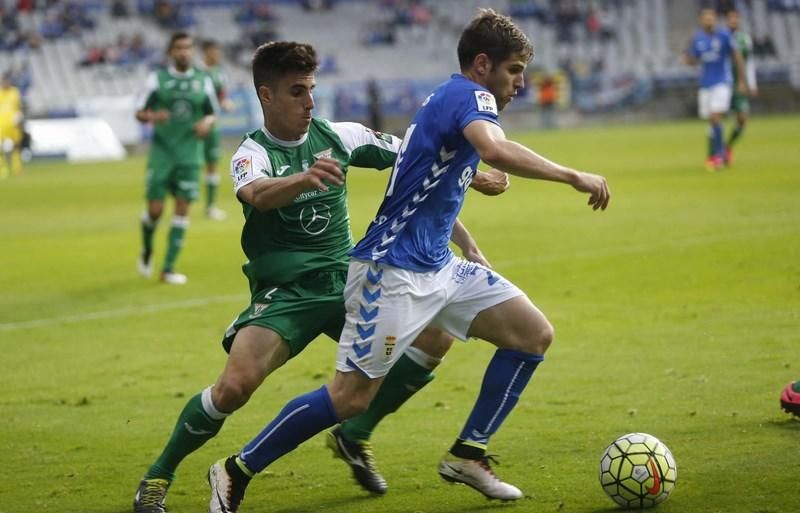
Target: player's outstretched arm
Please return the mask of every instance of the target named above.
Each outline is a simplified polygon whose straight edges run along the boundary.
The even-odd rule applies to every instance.
[[[487,196],[494,196],[499,195],[506,191],[510,186],[509,178],[507,174],[497,169],[492,168],[488,171],[480,171],[476,173],[470,185],[471,188]]]
[[[213,126],[216,120],[216,116],[212,114],[204,116],[199,120],[195,123],[194,128],[195,133],[198,138],[204,138],[210,133]]]
[[[135,116],[138,121],[144,123],[161,123],[167,121],[169,118],[169,110],[161,110],[141,109],[136,112]]]
[[[456,218],[451,236],[451,241],[459,247],[462,251],[462,255],[469,261],[479,263],[491,269],[491,266],[478,247],[477,243],[460,220]]]
[[[320,158],[310,167],[306,171],[283,178],[273,178],[256,180],[240,188],[237,194],[241,200],[252,205],[260,211],[265,211],[283,207],[289,205],[300,193],[312,190],[329,191],[328,184],[343,186],[345,177],[339,166],[338,161],[328,158]]]
[[[496,124],[481,120],[475,120],[468,124],[463,131],[464,135],[476,150],[484,162],[505,172],[526,178],[553,181],[569,184],[578,191],[590,194],[589,204],[595,209],[606,210],[610,197],[608,186],[604,177],[597,175],[578,171],[553,162],[539,155],[523,145],[507,139],[502,129]]]

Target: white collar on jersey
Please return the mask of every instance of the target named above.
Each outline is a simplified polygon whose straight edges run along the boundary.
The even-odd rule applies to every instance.
[[[180,72],[172,65],[168,67],[168,72],[169,74],[178,78],[188,78],[194,75],[194,70],[191,66],[186,72]]]
[[[294,141],[288,141],[278,138],[271,133],[269,131],[265,126],[262,126],[261,130],[268,139],[272,142],[278,145],[286,147],[297,147],[305,143],[308,136],[308,131],[299,139]]]

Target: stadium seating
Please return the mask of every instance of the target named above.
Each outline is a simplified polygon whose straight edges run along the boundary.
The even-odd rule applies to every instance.
[[[512,7],[512,0],[440,0],[428,2],[432,20],[427,24],[394,24],[394,13],[381,2],[365,0],[339,0],[332,10],[309,11],[302,9],[299,1],[273,0],[270,4],[277,19],[274,23],[277,38],[313,42],[323,59],[330,59],[337,72],[324,75],[326,83],[362,82],[372,77],[384,79],[441,79],[456,67],[455,47],[460,30],[480,7],[489,6],[508,13]],[[566,68],[578,74],[599,70],[609,75],[660,76],[687,76],[693,72],[679,63],[677,43],[686,39],[687,27],[670,27],[669,20],[676,10],[671,0],[610,0],[593,2],[601,8],[599,16],[607,32],[603,38],[591,33],[583,19],[564,26],[545,16],[520,17],[518,21],[534,42],[536,56],[534,67],[548,71]],[[33,78],[26,100],[29,112],[35,114],[67,114],[81,96],[133,95],[139,92],[149,67],[145,64],[128,66],[122,71],[111,64],[78,67],[88,46],[113,44],[121,33],[129,36],[142,31],[148,45],[160,54],[170,34],[147,17],[112,18],[105,2],[89,2],[96,28],[83,30],[79,36],[43,42],[40,49],[0,52],[0,71],[24,61],[29,62]],[[777,55],[762,60],[767,68],[777,62],[788,63],[793,82],[800,88],[800,8],[793,8],[791,3],[768,0],[752,0],[752,11],[745,16],[746,27],[755,35],[770,35]],[[182,3],[191,10],[194,25],[189,30],[200,37],[211,36],[227,45],[243,47],[238,61],[227,65],[232,84],[249,87],[249,43],[243,43],[243,29],[233,16],[241,0],[190,0]],[[394,44],[364,46],[365,34],[381,22],[392,26]],[[20,13],[20,23],[26,27],[40,27],[45,15],[39,11]],[[583,10],[589,2],[578,2]]]

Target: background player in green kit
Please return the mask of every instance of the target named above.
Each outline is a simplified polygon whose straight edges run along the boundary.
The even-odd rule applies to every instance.
[[[734,144],[742,134],[748,121],[750,109],[750,97],[757,96],[757,86],[755,64],[753,57],[753,44],[750,35],[740,28],[741,14],[733,7],[727,13],[725,21],[744,62],[745,76],[748,92],[744,94],[734,90],[731,100],[731,110],[736,116],[736,123],[727,140],[725,157],[728,165],[733,163],[732,148]],[[735,81],[737,81],[737,66],[732,66]]]
[[[223,220],[226,216],[225,212],[215,206],[216,195],[220,180],[220,176],[217,172],[217,165],[220,158],[221,145],[219,128],[215,124],[203,142],[204,146],[203,152],[206,167],[205,174],[206,196],[205,212],[207,217],[213,220]],[[226,86],[227,80],[221,65],[223,54],[221,46],[215,40],[205,40],[202,45],[204,71],[209,75],[213,83],[217,99],[222,110],[227,111],[231,110],[232,104],[227,95]]]
[[[298,354],[322,332],[337,341],[344,322],[343,290],[352,246],[345,179],[349,165],[378,169],[391,167],[402,143],[398,138],[373,131],[357,123],[334,123],[312,117],[314,76],[317,65],[316,54],[310,45],[275,41],[257,48],[253,63],[254,81],[264,114],[265,126],[246,135],[231,161],[231,174],[245,217],[240,243],[249,261],[242,267],[250,285],[251,304],[236,318],[224,335],[223,345],[229,354],[226,366],[215,383],[190,399],[181,413],[166,447],[144,476],[135,495],[134,510],[138,513],[163,513],[165,497],[179,462],[218,433],[226,417],[243,406],[268,375]],[[389,375],[369,412],[377,421],[393,411],[434,378],[431,372],[453,340],[447,333],[427,329]],[[459,223],[451,238],[470,260],[487,263],[467,231]],[[489,193],[501,192],[507,185],[503,173],[484,174],[476,182]],[[370,491],[385,493],[385,482],[372,482]],[[375,470],[369,451],[365,451],[363,465]],[[366,477],[381,475],[371,471]]]
[[[145,278],[152,273],[153,237],[157,222],[161,216],[167,192],[175,198],[175,210],[168,238],[168,245],[161,276],[161,281],[172,284],[184,284],[187,276],[176,272],[174,268],[189,222],[189,204],[198,197],[199,176],[202,159],[202,140],[209,134],[214,122],[218,103],[211,79],[203,72],[192,67],[193,41],[187,33],[180,32],[172,35],[168,48],[170,67],[152,73],[147,79],[145,90],[138,101],[136,116],[138,121],[153,123],[154,127],[147,167],[146,198],[148,207],[142,216],[143,247],[138,260],[138,270]]]

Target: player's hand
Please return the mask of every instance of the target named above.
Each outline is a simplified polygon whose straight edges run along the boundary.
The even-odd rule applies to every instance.
[[[150,112],[150,118],[151,122],[156,123],[162,123],[168,121],[170,117],[170,110],[157,110]]]
[[[476,173],[470,186],[477,191],[488,196],[494,196],[499,195],[506,191],[510,186],[509,176],[505,173],[493,167],[490,171]]]
[[[213,125],[213,119],[203,118],[193,125],[194,131],[197,137],[202,139],[209,135],[210,132]]]
[[[748,89],[747,84],[743,81],[739,81],[736,85],[737,93],[741,95],[747,95],[748,93]]]
[[[341,169],[338,161],[334,159],[324,157],[317,160],[314,164],[301,174],[309,189],[316,189],[326,193],[330,188],[325,184],[331,184],[341,186],[344,184],[345,176]]]
[[[576,190],[590,194],[588,204],[595,210],[600,209],[605,210],[610,200],[610,193],[606,179],[599,175],[581,172],[577,172],[574,182],[571,184]]]
[[[486,258],[477,246],[473,246],[463,251],[462,255],[466,260],[480,264],[487,268],[491,268],[492,267]]]
[[[749,91],[749,95],[751,98],[755,98],[758,97],[759,93],[758,89],[756,88],[751,88]]]

